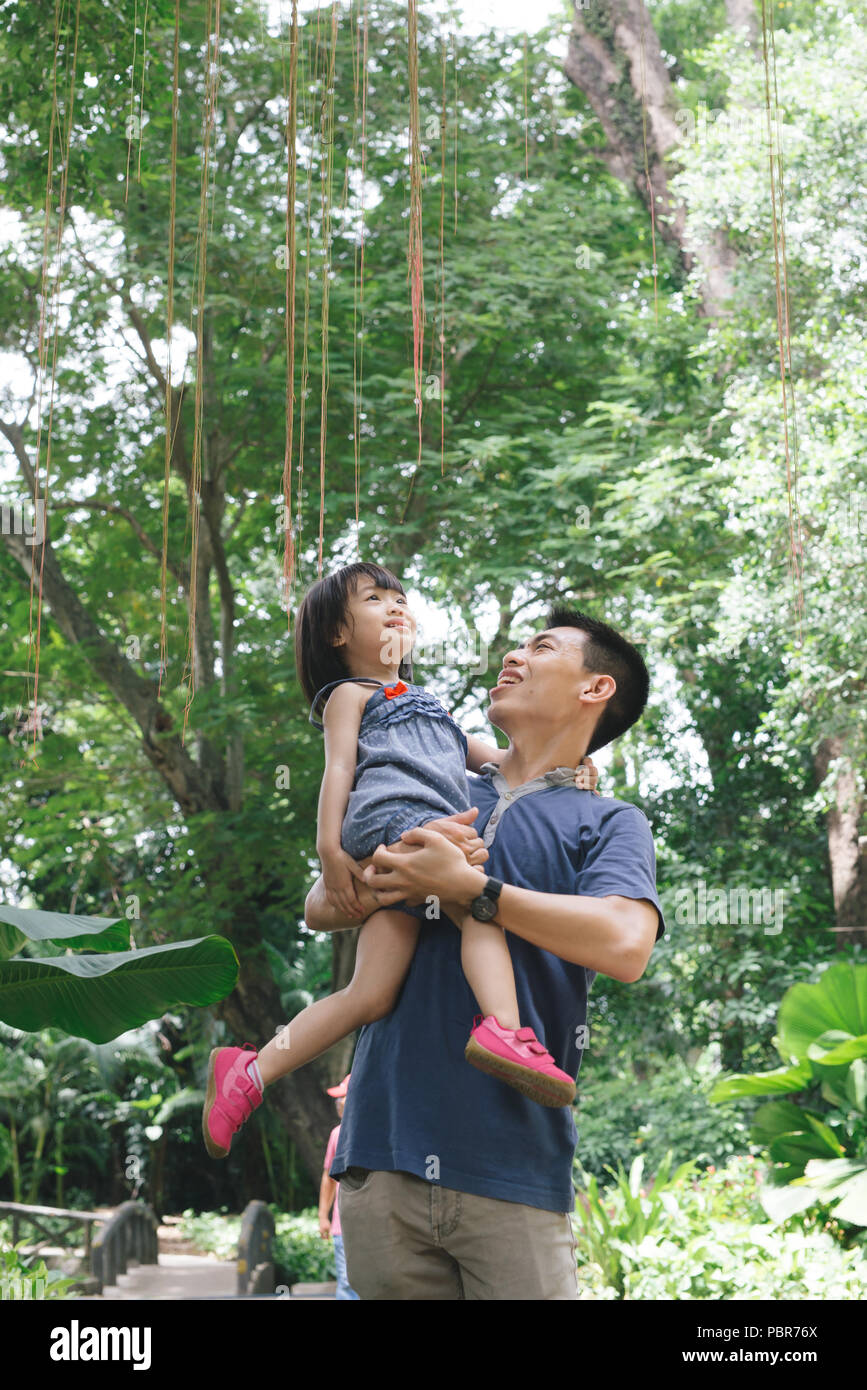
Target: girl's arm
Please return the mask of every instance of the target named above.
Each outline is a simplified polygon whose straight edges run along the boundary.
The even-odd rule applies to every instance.
[[[317,821],[317,853],[332,853],[341,849],[341,831],[350,793],[355,779],[358,750],[358,736],[362,714],[368,692],[366,688],[350,684],[337,686],[327,701],[322,719],[325,745],[325,770],[321,785]]]
[[[316,849],[321,861],[329,899],[355,917],[359,908],[353,884],[352,859],[343,852],[341,845],[341,829],[356,772],[359,730],[364,707],[373,690],[353,684],[345,684],[336,687],[327,701],[322,719],[325,743],[325,770],[321,785],[318,809]]]
[[[483,764],[490,762],[499,765],[507,751],[487,742],[475,735],[466,735],[468,747],[466,766],[472,772],[479,773]]]
[[[318,1215],[320,1236],[325,1239],[329,1239],[331,1234],[330,1227],[331,1212],[337,1191],[337,1183],[325,1170],[322,1176],[320,1187]]]

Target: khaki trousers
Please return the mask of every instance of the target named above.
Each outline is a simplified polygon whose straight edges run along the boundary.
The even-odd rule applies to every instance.
[[[349,1281],[362,1300],[578,1300],[576,1247],[569,1215],[444,1188],[406,1172],[376,1171],[352,1166],[340,1177],[338,1199]]]

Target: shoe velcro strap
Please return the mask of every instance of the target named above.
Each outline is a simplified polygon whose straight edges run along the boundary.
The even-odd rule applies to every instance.
[[[248,1096],[237,1088],[228,1096],[221,1096],[216,1107],[237,1126],[252,1113],[252,1109],[261,1102],[261,1096],[257,1096],[254,1104],[252,1095]]]
[[[532,1043],[538,1043],[534,1030],[529,1027],[524,1027],[516,1030],[515,1036],[518,1041]]]
[[[217,1101],[214,1108],[237,1127],[247,1116],[250,1112],[241,1104],[235,1101],[224,1097]]]

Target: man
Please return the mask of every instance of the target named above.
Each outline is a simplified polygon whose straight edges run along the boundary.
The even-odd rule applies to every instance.
[[[341,1211],[349,1277],[362,1299],[575,1300],[578,1296],[575,1249],[569,1213],[575,1204],[571,1170],[577,1137],[571,1108],[543,1108],[465,1062],[466,1026],[477,1008],[460,966],[460,934],[452,920],[466,910],[507,930],[522,1019],[541,1038],[559,1066],[576,1078],[586,1040],[587,995],[597,972],[629,983],[640,979],[664,925],[656,891],[654,845],[647,820],[635,806],[576,788],[575,771],[583,758],[629,729],[645,707],[649,681],[640,653],[607,625],[573,610],[557,608],[548,613],[544,630],[506,655],[487,717],[511,741],[499,769],[488,763],[469,788],[489,861],[473,868],[457,845],[425,826],[401,837],[417,849],[410,856],[379,847],[364,877],[379,898],[367,898],[368,910],[400,897],[427,902],[439,916],[425,925],[398,1003],[390,1015],[362,1030],[353,1062],[353,1081],[331,1174],[341,1182]],[[326,902],[320,880],[307,898],[307,922],[320,931],[348,925]]]

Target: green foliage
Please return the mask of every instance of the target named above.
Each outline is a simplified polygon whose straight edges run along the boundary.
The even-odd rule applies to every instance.
[[[738,1106],[712,1106],[708,1100],[718,1071],[711,1048],[691,1065],[677,1054],[645,1056],[640,1078],[629,1064],[614,1073],[588,1066],[579,1077],[579,1102],[576,1118],[578,1134],[577,1159],[582,1169],[603,1181],[603,1173],[618,1164],[629,1165],[638,1149],[652,1172],[657,1169],[670,1149],[678,1163],[692,1157],[698,1167],[723,1164],[730,1154],[743,1152],[749,1123]]]
[[[11,1136],[9,1130],[0,1124],[0,1178],[5,1173],[12,1163],[13,1151],[13,1145]]]
[[[272,1207],[275,1218],[275,1234],[273,1250],[278,1285],[308,1282],[326,1282],[336,1278],[332,1241],[321,1238],[317,1209],[312,1207],[293,1215],[282,1214]]]
[[[234,987],[240,966],[233,946],[224,938],[213,936],[131,951],[122,950],[124,933],[129,941],[128,928],[122,919],[102,919],[7,907],[1,910],[5,921],[26,937],[69,948],[52,959],[0,959],[0,1016],[7,1025],[32,1033],[51,1025],[95,1043],[104,1043],[181,1004],[207,1005],[225,997]],[[86,944],[109,955],[72,954],[70,948]]]
[[[627,1175],[622,1166],[618,1164],[615,1186],[616,1199],[612,1208],[607,1209],[595,1176],[582,1174],[585,1189],[576,1205],[576,1223],[582,1239],[582,1250],[586,1258],[601,1267],[605,1281],[617,1290],[619,1298],[623,1296],[625,1274],[622,1264],[624,1252],[631,1245],[638,1246],[659,1224],[666,1207],[670,1208],[674,1200],[672,1192],[696,1166],[689,1160],[670,1175],[671,1155],[669,1150],[647,1190],[641,1188],[641,1182],[644,1169],[644,1156],[640,1155],[634,1160]]]
[[[76,1282],[74,1278],[64,1276],[61,1271],[47,1268],[44,1260],[25,1256],[20,1252],[27,1241],[21,1241],[10,1248],[0,1248],[0,1300],[58,1300],[72,1297],[69,1291]]]
[[[590,1218],[573,1217],[579,1249],[579,1282],[583,1298],[663,1300],[863,1299],[867,1290],[867,1262],[862,1249],[843,1250],[821,1220],[805,1225],[797,1219],[775,1229],[764,1218],[758,1195],[762,1172],[754,1159],[734,1156],[722,1170],[711,1169],[696,1181],[672,1183],[660,1194],[652,1227],[639,1237],[640,1225],[630,1221],[623,1186],[607,1189],[593,1200]],[[589,1222],[594,1233],[589,1241],[583,1235]],[[610,1245],[605,1237],[606,1230],[614,1232]],[[649,1210],[650,1199],[642,1199]]]
[[[199,1253],[214,1254],[217,1258],[228,1260],[236,1259],[241,1227],[241,1217],[229,1215],[225,1208],[217,1212],[197,1212],[191,1209],[184,1210],[181,1231],[182,1238],[191,1242]]]
[[[82,915],[45,912],[33,909],[23,909],[0,903],[0,922],[15,929],[18,942],[8,954],[14,954],[25,940],[47,942],[67,950],[86,950],[103,953],[128,950],[130,938],[130,924],[123,918],[105,918]],[[7,944],[12,944],[7,935]]]
[[[833,1205],[836,1219],[867,1227],[867,972],[867,966],[841,962],[828,968],[816,984],[792,986],[780,1004],[776,1046],[785,1065],[770,1073],[731,1076],[716,1083],[711,1102],[750,1096],[797,1092],[806,1092],[807,1102],[775,1101],[762,1105],[754,1116],[751,1136],[757,1144],[765,1145],[774,1166],[770,1177],[777,1188],[787,1183],[785,1193],[771,1187],[763,1198],[767,1211],[778,1220],[821,1199]]]
[[[281,1212],[273,1203],[270,1207],[275,1219],[275,1235],[273,1245],[276,1284],[290,1285],[297,1282],[323,1282],[336,1278],[332,1242],[323,1240],[319,1233],[318,1210],[312,1207],[291,1215]],[[228,1215],[225,1211],[197,1213],[189,1210],[184,1212],[181,1231],[184,1238],[191,1241],[200,1252],[213,1254],[222,1259],[236,1259],[242,1217]]]
[[[417,467],[406,256],[406,27],[400,3],[371,7],[363,319],[353,284],[361,241],[352,16],[340,5],[334,91],[333,246],[323,248],[323,151],[317,135],[327,35],[303,21],[298,243],[306,250],[296,304],[300,358],[307,295],[310,381],[295,422],[305,427],[302,491],[294,517],[302,587],[318,572],[320,393],[327,379],[325,568],[355,553],[355,445],[360,445],[360,550],[396,568],[459,629],[479,628],[492,648],[487,673],[452,664],[419,671],[467,725],[478,730],[497,659],[554,596],[598,612],[644,645],[654,682],[648,714],[613,751],[602,788],[641,806],[653,825],[669,930],[638,985],[597,978],[580,1126],[592,1169],[630,1160],[639,1141],[654,1165],[667,1149],[721,1159],[743,1140],[732,1110],[708,1111],[695,1057],[711,1047],[731,1072],[770,1068],[777,1001],[836,955],[825,821],[835,770],[817,790],[814,753],[821,737],[841,736],[856,768],[865,766],[865,682],[857,654],[867,647],[863,527],[841,522],[841,508],[863,495],[865,419],[863,97],[867,29],[850,7],[795,0],[777,11],[790,311],[797,410],[806,610],[801,645],[786,565],[790,541],[766,147],[733,127],[711,122],[706,139],[675,151],[693,234],[720,231],[738,255],[729,316],[711,327],[695,313],[695,280],[660,236],[657,319],[647,209],[600,161],[600,126],[552,60],[551,33],[527,40],[529,173],[524,168],[524,51],[512,38],[458,33],[448,54],[445,272],[439,281],[439,135],[425,143],[426,367],[436,376],[444,336],[444,474],[440,465],[440,400],[424,400],[421,461]],[[322,754],[291,669],[291,643],[279,588],[284,532],[277,513],[285,438],[285,277],[276,262],[285,216],[284,46],[264,29],[261,7],[245,0],[225,11],[206,307],[205,430],[226,494],[220,540],[233,593],[234,667],[195,693],[186,745],[202,767],[219,768],[234,737],[244,745],[239,806],[185,814],[142,750],[139,733],[79,644],[44,612],[39,688],[48,702],[39,745],[29,745],[19,711],[30,611],[29,578],[0,545],[0,837],[4,886],[59,911],[75,900],[106,916],[129,894],[147,906],[132,930],[136,951],[220,932],[274,978],[286,1015],[330,987],[330,945],[303,928]],[[141,182],[125,182],[129,93],[145,75],[142,45],[133,72],[128,14],[82,0],[74,121],[62,169],[68,188],[51,457],[51,539],[68,585],[139,676],[158,680],[163,405],[129,306],[158,358],[165,348],[172,7],[150,4]],[[0,347],[26,376],[37,352],[53,28],[47,7],[16,6],[0,36],[4,169],[11,242],[0,253]],[[649,8],[681,106],[751,112],[764,103],[762,64],[727,31],[723,0],[655,0]],[[178,325],[189,323],[195,278],[204,57],[202,5],[183,6],[175,302]],[[694,882],[753,887],[757,876],[786,892],[786,928],[774,938],[752,924],[689,925],[676,920],[675,891]],[[42,1180],[60,1106],[28,1059],[17,1183]],[[164,710],[180,728],[188,610],[170,600]],[[420,107],[441,112],[439,18],[421,15]],[[189,556],[186,488],[172,478],[168,559],[177,571]],[[28,383],[3,389],[32,456],[37,442]],[[129,1091],[136,1101],[197,1085],[158,1066]],[[190,457],[194,367],[188,358],[177,438]],[[318,340],[325,270],[332,319],[327,369]],[[839,1135],[853,1100],[835,1118],[813,1103],[813,1117]],[[365,351],[358,440],[354,344]],[[644,1095],[630,1080],[635,1059],[652,1059]],[[1,923],[0,953],[23,944],[12,925]],[[62,946],[39,948],[60,980]],[[109,1099],[86,1108],[122,1124]],[[122,511],[76,506],[97,496]],[[275,785],[282,766],[291,767],[291,789]],[[141,1127],[128,1142],[152,1154]]]

